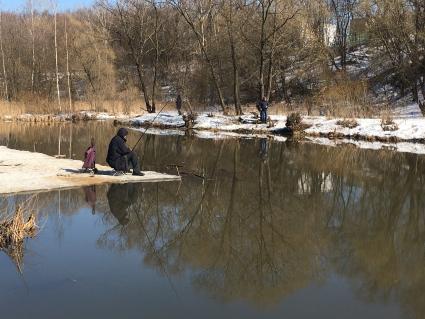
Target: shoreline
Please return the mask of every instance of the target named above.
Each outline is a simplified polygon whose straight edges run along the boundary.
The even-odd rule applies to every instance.
[[[83,162],[79,160],[56,158],[42,153],[25,151],[18,150],[9,148],[5,146],[0,146],[0,173],[2,177],[0,180],[0,195],[42,192],[60,189],[68,189],[94,185],[107,184],[135,183],[142,182],[159,182],[180,181],[181,177],[179,176],[150,171],[144,171],[145,175],[143,176],[122,175],[114,176],[112,168],[101,165],[96,165],[100,173],[95,175],[80,172]]]
[[[271,122],[267,124],[261,124],[257,123],[257,118],[253,115],[231,116],[225,116],[220,114],[200,113],[196,118],[191,129],[198,131],[221,132],[248,135],[263,134],[290,137],[297,134],[301,137],[319,137],[331,139],[374,142],[391,143],[407,142],[425,144],[425,118],[394,118],[393,123],[394,127],[390,130],[381,123],[381,119],[375,118],[363,118],[349,119],[356,122],[356,127],[347,127],[339,123],[348,119],[338,118],[329,118],[317,116],[305,116],[302,121],[303,129],[292,132],[286,126],[287,115],[270,115]],[[147,114],[135,118],[121,119],[116,119],[114,124],[129,126],[135,128],[150,128],[169,130],[187,130],[183,117],[173,113],[165,113],[163,114]],[[151,121],[157,116],[154,122]]]
[[[218,112],[205,112],[197,114],[192,124],[191,129],[187,129],[184,119],[177,112],[147,113],[142,115],[122,114],[113,114],[102,112],[80,111],[71,115],[67,114],[53,115],[40,115],[24,114],[16,117],[8,116],[0,116],[0,121],[6,122],[43,123],[77,122],[92,121],[111,121],[115,125],[125,126],[138,130],[143,130],[149,127],[151,133],[162,135],[185,135],[187,130],[200,138],[222,139],[227,138],[269,138],[279,141],[285,141],[290,138],[326,145],[334,146],[346,144],[355,145],[362,148],[379,149],[388,149],[403,152],[409,152],[419,154],[425,154],[425,117],[405,117],[395,114],[392,122],[395,127],[391,130],[384,130],[381,118],[357,118],[353,119],[335,118],[329,118],[322,116],[303,116],[302,121],[303,129],[296,131],[295,134],[286,128],[287,115],[270,115],[270,120],[268,124],[259,124],[256,116],[250,113],[241,116],[229,115],[224,115]],[[340,123],[347,120],[356,122],[354,127],[346,127]]]

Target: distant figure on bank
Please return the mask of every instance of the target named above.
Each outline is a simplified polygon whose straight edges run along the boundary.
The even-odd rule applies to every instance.
[[[126,137],[128,133],[127,129],[123,128],[120,128],[117,133],[117,135],[113,137],[109,145],[106,161],[109,165],[117,171],[121,171],[128,172],[131,165],[133,171],[133,175],[139,176],[143,176],[145,175],[141,172],[139,162],[136,154],[127,146],[126,141],[127,143]]]
[[[182,115],[181,109],[182,107],[182,99],[180,94],[178,94],[176,100],[176,108],[177,110],[179,115]]]
[[[267,100],[266,97],[262,97],[262,98],[257,104],[257,108],[260,113],[260,119],[261,123],[266,123],[267,121],[267,110],[269,105]]]
[[[94,138],[91,138],[91,142],[89,147],[87,149],[84,154],[84,159],[83,168],[85,172],[86,172],[92,169],[93,173],[97,173],[97,170],[95,166],[96,164],[96,151],[95,142]]]

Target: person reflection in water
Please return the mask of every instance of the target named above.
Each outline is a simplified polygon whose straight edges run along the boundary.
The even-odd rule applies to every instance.
[[[123,226],[127,225],[129,222],[129,212],[128,210],[131,204],[137,200],[137,193],[136,189],[135,184],[130,183],[128,184],[112,184],[109,189],[107,193],[107,197],[110,210],[119,223]]]
[[[260,150],[259,155],[262,161],[266,161],[268,157],[268,140],[267,138],[263,138],[261,139],[260,140]]]
[[[92,210],[92,214],[95,215],[97,197],[96,194],[96,188],[93,184],[93,186],[88,186],[84,187],[85,199],[87,203]]]

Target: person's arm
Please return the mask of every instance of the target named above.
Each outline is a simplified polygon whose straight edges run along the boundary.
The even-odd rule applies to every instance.
[[[126,144],[124,140],[120,139],[118,146],[118,148],[117,152],[122,156],[129,154],[131,151],[131,150]]]

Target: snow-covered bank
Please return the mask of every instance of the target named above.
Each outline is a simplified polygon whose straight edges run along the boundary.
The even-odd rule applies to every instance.
[[[381,118],[354,119],[358,126],[350,128],[340,124],[343,119],[329,119],[325,117],[307,117],[302,118],[306,128],[304,132],[309,141],[322,144],[335,145],[345,143],[350,143],[362,148],[377,149],[387,148],[402,152],[410,152],[420,154],[425,154],[425,117],[400,117],[393,120],[397,129],[390,131],[383,128]],[[195,135],[201,138],[254,137],[270,137],[283,139],[282,135],[285,131],[287,117],[280,115],[270,115],[271,122],[267,124],[259,124],[257,118],[252,114],[241,116],[226,116],[216,113],[202,113],[196,117],[193,127]],[[152,130],[156,130],[162,134],[166,134],[163,129],[172,130],[172,134],[183,134],[185,124],[182,117],[175,113],[165,113],[161,114],[149,114],[121,122],[136,127],[146,127],[151,125],[154,119]]]
[[[65,159],[58,159],[44,154],[10,149],[0,145],[0,194],[5,194],[25,192],[34,192],[51,190],[55,189],[72,188],[90,185],[109,183],[151,182],[158,181],[169,181],[180,180],[179,176],[170,175],[154,172],[145,172],[145,176],[135,176],[129,175],[117,176],[113,176],[111,168],[98,165],[99,174],[93,176],[89,174],[78,173],[82,166],[82,162],[77,160]]]
[[[425,142],[425,118],[395,118],[393,122],[397,125],[398,129],[392,131],[384,130],[381,124],[381,119],[377,118],[364,119],[362,118],[355,119],[358,125],[352,128],[345,127],[338,122],[345,119],[338,118],[332,119],[316,116],[318,117],[304,117],[303,122],[307,127],[304,131],[306,135],[315,136],[331,136],[335,138],[362,139],[366,140],[395,141]],[[284,132],[287,117],[280,115],[270,115],[271,122],[267,124],[259,124],[257,119],[254,115],[234,116],[226,116],[219,114],[199,114],[196,118],[193,127],[194,130],[229,132],[245,134],[281,134]],[[134,126],[148,126],[152,124],[153,127],[180,129],[184,128],[185,124],[181,116],[173,113],[165,113],[157,115],[153,114],[149,114],[134,118],[122,123]]]
[[[352,128],[345,127],[337,123],[343,119],[328,119],[324,117],[309,117],[304,119],[304,123],[308,124],[310,127],[305,130],[305,134],[312,136],[322,136],[327,137],[349,139],[388,142],[418,142],[425,143],[425,118],[412,118],[394,119],[393,121],[398,128],[391,131],[385,131],[381,125],[381,119],[355,119],[358,125]]]
[[[267,124],[260,124],[257,119],[252,114],[240,116],[226,116],[219,113],[201,113],[196,116],[193,127],[194,130],[229,132],[245,134],[258,134],[264,133],[268,134],[277,132],[285,127],[286,120],[286,116],[276,115],[270,115],[272,122]],[[171,113],[148,114],[128,120],[119,121],[120,123],[138,127],[152,126],[153,127],[160,128],[185,129],[185,123],[182,116],[169,112]]]

